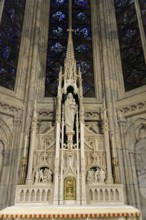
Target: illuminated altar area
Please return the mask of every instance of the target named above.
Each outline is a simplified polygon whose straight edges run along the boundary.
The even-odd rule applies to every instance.
[[[74,57],[74,53],[72,37],[72,30],[69,28],[69,34],[66,58],[64,64],[64,68],[60,68],[57,100],[56,117],[56,123],[54,127],[50,122],[49,128],[44,134],[37,134],[37,100],[35,102],[32,120],[32,125],[28,168],[26,181],[25,185],[25,178],[26,162],[25,158],[26,150],[24,147],[24,156],[21,165],[21,176],[19,185],[17,185],[16,193],[15,206],[9,207],[0,212],[0,217],[3,219],[7,218],[18,219],[62,219],[69,218],[89,219],[93,218],[98,219],[117,219],[122,220],[127,219],[132,220],[140,219],[140,211],[133,207],[124,205],[123,187],[118,181],[116,160],[114,163],[114,167],[112,168],[110,156],[108,119],[106,109],[106,102],[104,102],[104,108],[101,114],[103,122],[103,134],[98,134],[97,130],[84,125],[85,118],[83,101],[82,84],[82,76],[80,70],[76,66],[76,61]],[[116,181],[113,180],[112,171],[114,168],[114,173]]]
[[[85,114],[83,100],[83,96],[82,75],[79,67],[77,68],[74,51],[72,36],[72,22],[70,18],[70,23],[68,31],[69,34],[66,57],[64,63],[64,67],[60,67],[58,86],[56,101],[55,124],[53,124],[51,120],[48,124],[48,129],[43,133],[37,133],[38,118],[37,111],[37,93],[33,110],[33,115],[31,123],[31,129],[29,155],[27,175],[25,180],[25,176],[27,164],[26,159],[26,151],[27,139],[25,139],[23,157],[21,163],[21,173],[19,183],[16,189],[15,205],[7,208],[0,212],[0,218],[5,219],[58,219],[106,219],[129,220],[136,220],[140,219],[140,211],[135,208],[124,204],[123,186],[120,182],[118,172],[118,162],[116,157],[111,161],[111,153],[109,133],[108,119],[106,97],[104,97],[104,104],[100,111],[99,115],[95,114],[92,118]],[[97,122],[102,122],[102,132],[98,132]]]

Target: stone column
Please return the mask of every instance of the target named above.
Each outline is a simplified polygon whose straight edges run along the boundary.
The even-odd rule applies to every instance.
[[[125,137],[126,125],[126,118],[122,115],[121,111],[118,111],[118,120],[120,128],[121,144],[122,148],[123,160],[123,165],[125,177],[125,197],[126,203],[131,204],[133,203],[132,200],[134,201],[135,199],[133,195],[133,191],[131,185],[132,178],[130,168],[128,152],[129,151],[126,147]]]
[[[103,117],[103,121],[104,127],[103,125],[104,138],[104,142],[106,154],[107,170],[107,181],[105,181],[109,184],[112,184],[113,183],[112,168],[111,157],[110,146],[109,131],[108,121],[107,116],[107,111],[106,113],[107,109],[106,111],[105,107],[104,105]]]
[[[92,31],[92,38],[93,50],[94,74],[94,80],[95,94],[97,102],[97,103],[101,103],[102,101],[103,93],[102,95],[103,88],[102,81],[102,77],[101,73],[102,69],[102,65],[101,48],[101,44],[100,27],[99,9],[99,1],[95,0],[91,0],[93,1],[90,1],[91,9],[91,13]]]
[[[125,186],[124,195],[125,193],[125,202],[128,203],[128,196],[127,181],[128,176],[127,171],[127,164],[125,158],[126,154],[125,153],[125,136],[124,132],[126,127],[125,128],[126,122],[126,118],[122,115],[121,111],[118,111],[118,121],[120,129],[120,133],[121,145],[122,149],[121,154],[121,158],[124,160],[122,161],[123,167],[121,169],[125,168],[124,169],[123,176],[124,177],[124,181],[123,183]]]
[[[62,119],[61,132],[62,130],[61,137],[62,142],[61,144],[60,157],[61,159],[60,164],[61,168],[60,175],[60,185],[59,183],[60,188],[59,195],[60,193],[59,200],[59,204],[63,204],[64,196],[64,174],[63,176],[64,168],[64,125],[65,127],[64,120],[64,104],[62,107]]]
[[[60,148],[60,130],[61,126],[60,128],[61,118],[61,94],[60,94],[57,99],[57,103],[56,116],[56,150],[55,161],[54,178],[54,194],[53,203],[54,205],[58,205],[59,199],[59,164]]]
[[[77,146],[76,150],[77,158],[77,164],[76,162],[77,170],[76,185],[76,190],[77,194],[76,198],[77,200],[77,204],[80,204],[81,193],[80,190],[80,162],[79,158],[80,158],[79,141],[79,122],[78,111],[77,109],[76,116],[76,134]]]
[[[33,184],[32,174],[33,164],[34,151],[36,143],[36,139],[37,127],[37,114],[36,101],[35,99],[35,103],[34,110],[32,119],[31,132],[30,144],[29,153],[28,168],[27,175],[26,184],[30,184],[29,185]]]
[[[85,159],[84,154],[85,156],[84,147],[84,125],[85,127],[84,122],[84,111],[83,104],[81,104],[82,102],[80,99],[80,115],[79,113],[80,117],[80,141],[81,145],[80,143],[81,159],[80,163],[81,165],[81,193],[82,191],[81,196],[81,202],[82,206],[84,204],[86,204],[86,186],[85,181],[86,177],[85,170]]]
[[[7,175],[9,176],[9,181],[8,179],[9,185],[8,190],[7,205],[12,205],[14,204],[15,196],[15,188],[18,182],[18,165],[20,161],[20,148],[19,143],[20,145],[20,139],[21,123],[22,123],[21,118],[21,113],[23,112],[16,112],[16,115],[14,116],[13,131],[13,137],[12,141],[11,150],[9,161],[10,169],[10,174],[8,175],[8,172]]]
[[[129,155],[130,161],[130,165],[132,173],[133,181],[134,194],[135,202],[134,206],[135,206],[140,209],[141,209],[140,194],[138,187],[138,182],[136,172],[137,174],[135,164],[135,157],[134,152],[130,152]]]
[[[113,79],[114,75],[113,67],[114,65],[113,60],[113,55],[111,46],[112,44],[112,37],[110,40],[110,36],[112,29],[111,30],[109,19],[110,21],[110,15],[109,6],[112,2],[109,0],[108,2],[104,0],[103,1],[99,1],[100,12],[101,26],[101,36],[102,42],[103,62],[103,73],[102,78],[103,76],[104,93],[103,95],[105,96],[106,106],[108,110],[109,128],[109,132],[111,147],[112,159],[117,161],[117,146],[115,134],[116,133],[115,129],[115,125],[116,121],[115,111],[116,93],[114,92],[115,88],[114,89],[115,84]],[[119,171],[118,166],[113,166],[114,174],[114,179],[115,183],[119,183]]]

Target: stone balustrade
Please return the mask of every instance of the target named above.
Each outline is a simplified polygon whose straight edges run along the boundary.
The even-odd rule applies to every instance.
[[[88,184],[87,187],[87,203],[90,204],[96,205],[119,204],[124,204],[123,188],[121,184],[107,184],[103,185],[99,184]],[[53,194],[53,186],[51,185],[42,185],[38,186],[32,185],[17,185],[16,192],[16,197],[15,204],[37,203],[52,204]]]
[[[111,185],[107,184],[103,185],[97,184],[88,184],[87,187],[87,196],[88,204],[120,204],[124,204],[123,186],[120,184],[109,184]]]
[[[53,188],[53,186],[51,185],[42,185],[38,186],[32,185],[17,185],[16,191],[16,195],[15,204],[33,203],[41,203],[52,204]]]

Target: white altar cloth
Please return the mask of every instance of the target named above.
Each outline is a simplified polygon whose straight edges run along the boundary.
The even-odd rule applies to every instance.
[[[123,219],[129,218],[136,219],[140,219],[141,214],[139,210],[131,206],[125,205],[118,206],[113,205],[103,206],[95,206],[81,205],[77,206],[73,205],[68,206],[66,205],[60,205],[56,206],[52,205],[38,205],[32,204],[34,205],[17,205],[6,208],[1,211],[0,212],[0,218],[10,218],[31,219],[42,219],[49,218],[53,219],[53,218],[57,219],[62,218],[62,219],[69,218],[73,219],[74,218],[104,218],[108,219],[113,218],[118,218],[123,217]]]

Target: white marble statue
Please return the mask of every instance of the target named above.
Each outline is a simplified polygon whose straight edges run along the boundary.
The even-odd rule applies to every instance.
[[[76,105],[75,100],[73,97],[72,93],[69,93],[67,96],[67,98],[65,102],[65,120],[66,130],[66,134],[67,134],[74,131],[73,128],[74,130],[74,121],[76,109]]]
[[[104,169],[101,168],[100,173],[100,181],[101,183],[105,183],[105,178],[106,178]]]
[[[90,169],[89,169],[87,173],[87,183],[93,183],[94,181],[94,171]]]
[[[100,180],[100,170],[97,166],[95,173],[95,182],[99,182]]]
[[[40,169],[36,170],[35,175],[35,184],[42,183],[40,184],[47,183],[51,183],[52,181],[52,174],[53,174],[51,170],[51,169],[46,168],[43,170],[44,169]]]
[[[49,168],[48,170],[48,174],[47,172],[48,176],[47,180],[50,184],[52,181],[52,172]]]
[[[41,169],[39,169],[39,182],[43,182],[44,178],[43,170]]]

